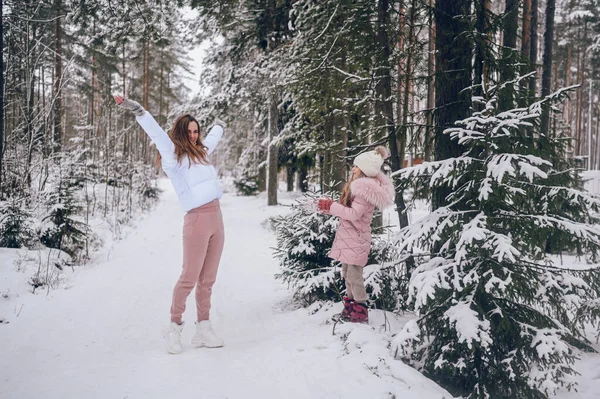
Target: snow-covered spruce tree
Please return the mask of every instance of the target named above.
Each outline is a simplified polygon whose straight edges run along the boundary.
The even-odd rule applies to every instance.
[[[274,250],[282,271],[275,276],[287,283],[294,290],[294,297],[306,306],[321,300],[341,300],[346,288],[340,275],[341,271],[340,263],[328,257],[340,219],[317,212],[314,204],[319,196],[308,191],[302,199],[293,204],[291,213],[270,219],[276,231],[277,246]],[[388,260],[398,258],[392,243],[377,235],[383,233],[383,228],[377,226],[373,231],[372,247],[365,273],[365,283],[372,304],[379,308],[393,310],[397,308],[399,300],[395,295],[398,291],[399,279],[396,267]],[[329,192],[327,195],[334,198],[335,194]]]
[[[35,234],[32,227],[32,216],[30,211],[26,207],[26,200],[13,197],[5,201],[0,203],[0,247],[15,248],[27,247],[37,241]]]
[[[568,389],[575,387],[573,364],[580,349],[590,350],[584,331],[584,322],[597,321],[600,292],[600,269],[596,266],[571,268],[562,264],[560,256],[548,252],[548,242],[552,241],[552,252],[571,253],[594,261],[600,246],[600,232],[592,217],[600,205],[600,199],[573,187],[579,180],[577,170],[568,166],[565,155],[568,139],[550,137],[539,131],[538,122],[542,107],[561,98],[566,90],[562,90],[526,108],[497,111],[497,95],[487,92],[489,100],[473,99],[482,105],[481,110],[444,131],[465,148],[462,156],[415,166],[398,173],[401,180],[432,188],[445,183],[453,187],[447,206],[436,209],[431,214],[402,230],[399,235],[401,250],[425,253],[411,277],[408,295],[419,318],[408,323],[392,342],[392,349],[396,356],[410,363],[454,394],[469,398],[545,398],[563,386]],[[577,310],[588,307],[585,316]]]
[[[264,149],[256,139],[249,142],[247,146],[243,150],[235,168],[235,172],[236,176],[234,180],[234,184],[238,192],[242,195],[248,196],[257,194],[260,190],[259,184],[260,160],[264,155]]]
[[[88,224],[83,221],[82,212],[82,202],[77,193],[83,188],[83,181],[84,177],[82,173],[84,166],[81,159],[76,152],[70,154],[66,152],[59,157],[60,161],[56,168],[59,176],[50,184],[45,193],[45,204],[47,211],[39,232],[40,240],[46,247],[60,249],[75,258],[86,255],[84,251],[86,243],[86,239],[91,238],[93,234]]]

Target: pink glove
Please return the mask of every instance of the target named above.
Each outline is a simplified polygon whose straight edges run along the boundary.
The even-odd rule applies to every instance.
[[[334,201],[328,198],[321,198],[323,199],[319,199],[317,205],[319,211],[322,211],[329,212],[331,205]]]

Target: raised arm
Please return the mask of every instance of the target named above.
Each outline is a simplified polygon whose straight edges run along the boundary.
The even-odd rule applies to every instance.
[[[355,221],[359,219],[364,215],[368,208],[368,205],[365,199],[357,195],[352,202],[351,207],[347,207],[335,202],[330,205],[329,214],[336,216],[349,221]]]
[[[203,143],[208,149],[209,156],[215,149],[217,145],[222,137],[224,132],[224,127],[219,124],[215,124],[211,129],[206,137],[204,138]]]
[[[119,96],[115,96],[115,100],[119,106],[132,112],[136,115],[136,120],[151,139],[156,146],[162,158],[161,162],[163,169],[173,167],[177,165],[177,161],[175,155],[175,148],[173,143],[168,135],[158,124],[149,112],[148,112],[138,103],[129,99],[125,99]]]

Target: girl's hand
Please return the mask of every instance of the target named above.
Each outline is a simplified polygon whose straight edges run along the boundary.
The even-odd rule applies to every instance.
[[[114,98],[117,104],[122,108],[128,110],[132,112],[137,116],[143,116],[146,111],[140,104],[135,101],[123,98],[124,97],[118,96],[114,96]]]
[[[318,200],[317,205],[319,211],[329,212],[331,205],[334,201],[331,199],[327,198],[323,198]]]

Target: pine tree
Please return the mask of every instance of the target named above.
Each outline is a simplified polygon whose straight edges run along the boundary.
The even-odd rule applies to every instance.
[[[45,194],[48,212],[44,219],[39,234],[41,242],[47,247],[61,250],[73,257],[84,255],[85,244],[92,234],[88,224],[81,220],[79,216],[83,208],[83,204],[76,192],[83,187],[83,166],[79,163],[80,159],[72,160],[63,159],[62,164],[68,167],[65,176],[59,175],[57,180]]]
[[[32,216],[30,211],[20,203],[23,202],[14,197],[4,203],[0,202],[0,247],[17,248],[28,247],[37,241],[32,225]]]
[[[545,103],[555,103],[564,96],[565,90],[525,107],[501,112],[498,105],[499,91],[495,86],[486,91],[484,86],[484,97],[473,100],[481,103],[481,110],[456,123],[457,127],[446,129],[444,134],[464,148],[462,155],[424,164],[402,171],[399,178],[434,188],[448,183],[452,189],[446,204],[400,232],[401,249],[408,251],[418,248],[432,254],[421,259],[412,276],[408,293],[419,319],[408,323],[394,340],[395,354],[414,364],[424,373],[455,394],[470,398],[544,398],[562,387],[573,388],[575,384],[570,376],[576,373],[572,366],[579,349],[590,350],[581,319],[580,307],[584,304],[597,311],[586,313],[587,321],[599,322],[597,307],[600,296],[600,270],[597,266],[577,267],[562,264],[559,257],[547,252],[548,237],[552,237],[554,251],[596,260],[600,246],[600,231],[591,215],[599,210],[600,199],[577,189],[578,172],[564,160],[568,142],[564,137],[549,137],[539,130],[539,120]],[[535,133],[536,146],[530,134],[531,130]],[[518,88],[518,81],[508,83]]]

